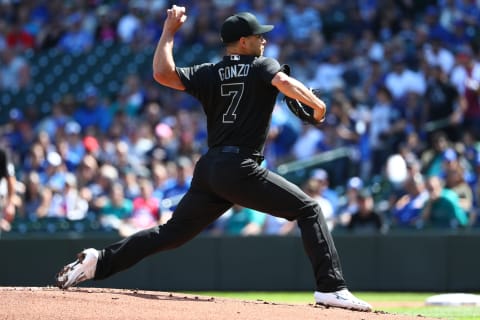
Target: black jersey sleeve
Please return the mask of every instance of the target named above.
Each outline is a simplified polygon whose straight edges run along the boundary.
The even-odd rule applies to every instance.
[[[262,78],[265,82],[270,83],[274,76],[280,71],[281,71],[281,67],[278,61],[272,58],[263,57],[259,57],[255,62],[255,66],[259,68],[259,73]]]
[[[206,88],[212,81],[210,71],[212,64],[208,63],[197,65],[187,67],[177,67],[176,70],[182,82],[186,89],[184,90],[188,93],[196,97],[201,97],[202,93]]]
[[[10,177],[15,175],[15,169],[13,165],[9,161],[8,156],[6,151],[2,149],[0,149],[0,178]]]

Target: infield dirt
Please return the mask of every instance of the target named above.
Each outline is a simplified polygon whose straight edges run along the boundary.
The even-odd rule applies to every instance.
[[[65,320],[118,319],[204,320],[237,320],[306,319],[382,320],[433,319],[420,316],[409,316],[386,313],[382,311],[366,312],[351,311],[334,308],[328,308],[307,304],[298,304],[276,303],[260,300],[242,300],[177,293],[136,290],[106,289],[92,288],[74,288],[67,290],[62,290],[52,287],[0,287],[0,320],[33,319]]]

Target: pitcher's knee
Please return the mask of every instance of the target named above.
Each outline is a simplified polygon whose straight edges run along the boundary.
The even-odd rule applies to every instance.
[[[301,207],[295,219],[300,222],[302,220],[307,220],[314,219],[314,220],[318,219],[318,215],[322,215],[320,206],[319,205],[316,201],[312,199],[311,201],[305,202],[305,205]]]

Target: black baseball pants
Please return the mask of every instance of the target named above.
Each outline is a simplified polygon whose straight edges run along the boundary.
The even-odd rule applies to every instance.
[[[106,278],[133,265],[148,256],[158,252],[175,248],[192,239],[213,222],[234,204],[236,204],[290,220],[297,220],[305,250],[312,264],[316,282],[316,290],[329,293],[346,287],[336,249],[318,203],[305,194],[300,188],[282,177],[258,165],[256,158],[246,152],[235,153],[225,152],[215,148],[200,158],[196,165],[190,189],[179,203],[170,220],[163,225],[141,231],[101,250],[95,276],[96,280]]]

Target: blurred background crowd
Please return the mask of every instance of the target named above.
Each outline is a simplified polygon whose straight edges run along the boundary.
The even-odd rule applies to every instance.
[[[175,53],[178,66],[217,61],[224,54],[218,31],[224,18],[238,11],[251,11],[263,23],[276,25],[268,35],[265,54],[291,66],[292,75],[311,87],[321,90],[328,107],[326,121],[319,128],[300,123],[286,108],[280,97],[275,108],[265,151],[265,166],[286,175],[319,202],[333,232],[390,232],[395,229],[425,230],[431,228],[454,230],[474,230],[478,225],[480,191],[480,0],[354,0],[269,0],[201,0],[174,2],[187,7],[188,20],[176,36]],[[153,81],[151,67],[154,48],[161,33],[166,11],[173,3],[165,0],[99,0],[41,1],[1,0],[0,8],[0,142],[15,170],[16,183],[12,195],[5,180],[1,188],[5,202],[0,228],[9,233],[60,232],[117,232],[124,237],[140,229],[165,222],[188,187],[195,162],[206,149],[206,129],[201,105],[187,94],[161,87]],[[204,232],[217,235],[292,234],[298,232],[295,223],[236,206]]]

